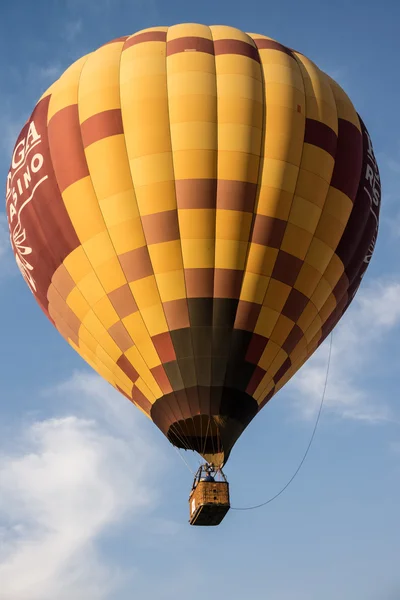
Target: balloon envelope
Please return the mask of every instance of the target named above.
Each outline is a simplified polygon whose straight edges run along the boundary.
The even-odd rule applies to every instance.
[[[353,298],[373,252],[377,233],[380,198],[379,174],[368,132],[343,89],[306,57],[263,35],[248,34],[230,27],[188,24],[150,29],[112,41],[74,63],[42,96],[17,140],[7,181],[7,210],[13,250],[22,273],[39,305],[66,340],[95,370],[143,411],[176,446],[195,450],[217,465],[225,462],[237,438],[262,407],[291,378],[335,326]]]

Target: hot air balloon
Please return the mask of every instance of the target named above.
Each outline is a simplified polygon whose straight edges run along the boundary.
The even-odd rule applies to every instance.
[[[183,24],[170,27],[154,27],[110,42],[72,64],[42,96],[16,142],[7,182],[7,212],[13,250],[20,270],[40,307],[69,344],[104,378],[153,421],[175,447],[197,451],[214,468],[222,468],[239,436],[268,401],[282,388],[324,340],[347,309],[358,288],[373,252],[377,235],[381,193],[378,169],[368,131],[343,89],[305,56],[264,35],[245,33],[232,27]]]

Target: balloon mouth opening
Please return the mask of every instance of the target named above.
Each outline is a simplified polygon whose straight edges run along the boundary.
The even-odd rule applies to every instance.
[[[218,466],[225,464],[234,445],[247,426],[257,413],[259,404],[253,398],[244,392],[234,388],[227,388],[215,387],[209,388],[193,387],[165,395],[158,399],[153,405],[151,411],[151,418],[172,444],[178,448],[195,451],[208,462]]]
[[[206,454],[220,453],[223,449],[223,445],[220,428],[217,416],[203,415],[196,415],[188,419],[178,421],[171,425],[168,431],[167,436],[170,442],[177,447],[188,450],[193,450],[201,455]]]
[[[243,430],[243,426],[228,417],[224,417],[219,415],[196,415],[192,417],[173,423],[168,430],[167,437],[172,444],[179,448],[196,452],[205,459],[207,463],[212,464],[216,467],[221,468],[227,461],[233,446],[240,434]]]

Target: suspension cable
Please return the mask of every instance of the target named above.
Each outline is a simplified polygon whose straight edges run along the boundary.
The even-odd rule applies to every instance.
[[[309,443],[303,456],[296,470],[292,476],[282,489],[276,494],[266,501],[257,505],[245,507],[231,507],[231,510],[245,511],[257,509],[267,505],[277,498],[286,490],[296,477],[303,465],[306,459],[314,439],[320,419],[325,399],[331,362],[333,339],[333,332],[331,332],[328,359],[325,379],[322,396],[316,420]]]
[[[195,472],[193,471],[188,463],[184,457],[180,452],[178,448],[175,446],[173,446],[175,450],[183,462],[184,462],[186,466],[193,476],[195,475]]]

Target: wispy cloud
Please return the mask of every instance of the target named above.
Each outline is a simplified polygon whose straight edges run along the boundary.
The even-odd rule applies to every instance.
[[[123,418],[111,405],[118,404],[118,396],[94,374],[75,374],[72,379],[53,390],[53,395],[65,403],[72,393],[85,407],[84,414],[72,414],[39,420],[25,426],[14,441],[3,439],[0,455],[0,585],[2,600],[101,600],[110,597],[126,579],[127,574],[105,559],[99,551],[98,543],[102,535],[128,517],[131,523],[148,515],[158,501],[153,481],[148,472],[157,472],[160,461],[153,447],[142,437],[136,415],[129,421],[129,437],[127,428],[121,426]],[[97,419],[97,411],[98,394],[106,405],[102,419]]]
[[[64,35],[65,39],[69,42],[74,42],[82,31],[83,27],[83,21],[81,18],[77,18],[77,19],[69,21],[65,24]]]
[[[390,446],[391,450],[396,454],[400,455],[400,442],[399,442],[395,441],[397,442],[392,442]]]
[[[348,90],[349,83],[348,78],[349,80],[349,71],[348,67],[343,65],[334,67],[327,64],[327,68],[319,67],[324,71],[341,86],[344,90]]]
[[[400,195],[399,191],[400,185],[400,147],[396,146],[392,151],[377,152],[377,160],[379,165],[383,187],[383,197],[382,206],[385,205],[386,209],[382,212],[380,221],[381,225],[393,239],[394,243],[397,243],[400,233],[400,216],[399,207]]]
[[[388,229],[390,233],[390,235],[394,238],[396,243],[400,237],[400,212],[398,212],[398,213],[391,217],[387,216],[388,217],[384,217],[384,223]]]
[[[53,63],[55,64],[50,64],[46,66],[36,66],[31,68],[31,77],[36,77],[43,80],[48,82],[50,84],[56,80],[62,73],[62,68],[59,63]]]
[[[3,111],[3,116],[0,116],[0,125],[2,133],[0,143],[0,158],[4,160],[4,163],[8,168],[11,162],[11,156],[18,136],[22,128],[27,117],[27,115],[16,115],[14,110],[7,105],[0,96],[0,106],[4,112]],[[13,99],[10,98],[10,104]]]
[[[383,365],[378,359],[380,346],[389,340],[390,335],[400,322],[400,280],[376,281],[362,287],[345,316],[334,332],[330,373],[325,402],[326,408],[340,417],[374,423],[396,419],[392,409],[381,395],[378,402],[375,396],[364,382],[366,374],[377,369],[382,369]],[[302,415],[307,418],[313,416],[318,408],[325,381],[329,348],[328,339],[296,375],[288,387],[289,392],[296,398],[295,402]]]
[[[14,259],[11,247],[8,225],[6,216],[4,213],[0,213],[0,282],[6,278],[20,274],[19,272]]]
[[[397,159],[390,158],[389,157],[387,161],[388,167],[392,172],[398,175],[400,175],[400,160],[397,156]]]
[[[0,261],[2,261],[8,252],[9,246],[9,235],[7,223],[6,215],[0,212]]]
[[[118,10],[123,11],[126,16],[133,14],[137,15],[140,10],[141,18],[144,16],[148,18],[159,18],[160,14],[158,0],[101,0],[87,1],[83,2],[82,0],[66,0],[69,10],[73,13],[79,10],[80,14],[82,14],[82,5],[84,5],[85,12],[91,14],[95,14],[100,12],[104,14],[104,11],[114,11]]]

